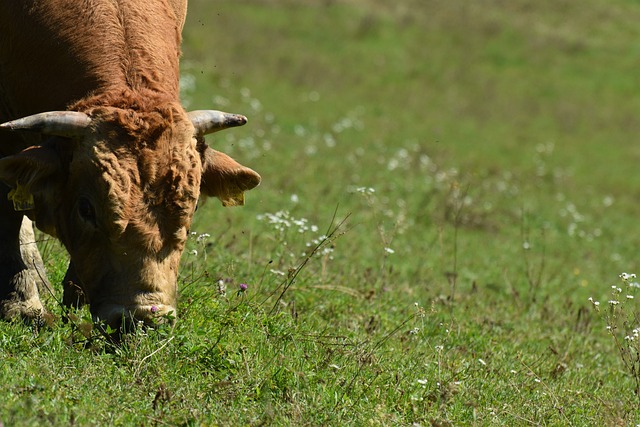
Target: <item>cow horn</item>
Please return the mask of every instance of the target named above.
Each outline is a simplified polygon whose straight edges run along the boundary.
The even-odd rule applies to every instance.
[[[212,133],[232,127],[242,126],[247,123],[247,119],[245,116],[238,114],[232,114],[214,110],[198,110],[187,113],[195,129],[195,133],[200,136]]]
[[[28,116],[8,122],[0,124],[0,128],[12,130],[24,130],[38,132],[49,135],[53,135],[67,137],[78,137],[84,135],[91,122],[91,118],[85,113],[69,111],[51,111]]]

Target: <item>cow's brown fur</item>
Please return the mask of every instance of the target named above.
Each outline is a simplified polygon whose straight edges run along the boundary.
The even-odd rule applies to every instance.
[[[45,110],[58,110],[67,108],[72,102],[86,99],[88,95],[114,100],[123,93],[128,93],[127,101],[140,104],[141,108],[148,110],[155,103],[178,99],[178,59],[180,51],[180,30],[183,24],[176,16],[176,10],[185,16],[178,1],[150,0],[140,1],[124,0],[24,0],[19,2],[4,1],[0,6],[0,23],[5,41],[0,48],[3,57],[12,58],[12,62],[2,64],[2,71],[9,79],[4,88],[16,115],[23,116]]]
[[[92,118],[91,133],[86,137],[72,142],[63,138],[52,138],[29,149],[24,148],[39,141],[31,136],[0,133],[0,155],[11,155],[0,159],[0,179],[12,187],[23,186],[34,196],[35,207],[27,213],[40,228],[59,237],[70,253],[71,265],[67,278],[79,284],[96,317],[112,321],[118,316],[133,315],[143,320],[175,309],[177,268],[200,192],[227,200],[232,195],[256,186],[260,177],[224,154],[213,151],[199,138],[179,101],[178,68],[181,32],[186,12],[186,0],[2,0],[0,8],[0,122],[43,111],[68,109],[86,113]],[[3,293],[0,282],[0,313],[9,318],[17,312],[25,316],[41,309],[39,302],[23,307],[33,297],[33,284],[22,280],[24,264],[14,262],[15,249],[0,246],[0,280],[7,276],[10,283]],[[4,206],[8,203],[0,193],[0,215],[22,218]],[[0,237],[13,236],[15,225],[0,227]],[[65,294],[65,302],[74,299]]]

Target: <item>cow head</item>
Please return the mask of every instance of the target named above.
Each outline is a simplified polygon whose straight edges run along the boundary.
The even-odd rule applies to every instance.
[[[41,145],[30,147],[15,155],[0,159],[0,179],[12,188],[10,195],[16,209],[25,211],[41,230],[59,238],[69,252],[77,278],[95,318],[117,326],[123,317],[146,321],[176,310],[176,286],[179,263],[199,196],[216,196],[227,206],[243,204],[243,192],[259,184],[261,176],[227,156],[208,147],[203,140],[203,134],[246,123],[245,117],[213,111],[185,113],[179,105],[143,113],[109,107],[99,107],[87,113],[53,112],[31,116],[1,125],[6,128],[29,130],[55,136]]]

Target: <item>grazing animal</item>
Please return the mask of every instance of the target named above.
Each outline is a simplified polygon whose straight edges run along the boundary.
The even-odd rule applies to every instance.
[[[89,304],[93,317],[114,327],[121,326],[122,319],[148,321],[176,310],[178,266],[199,196],[216,196],[226,207],[244,203],[243,192],[259,185],[260,175],[206,145],[203,135],[245,123],[245,117],[211,110],[186,112],[179,101],[179,64],[181,33],[187,6],[185,0],[0,0],[0,124],[0,230],[0,318],[40,318],[45,312],[39,297],[41,258],[33,242],[32,220],[40,230],[60,239],[71,256],[65,280],[63,301],[69,305]]]

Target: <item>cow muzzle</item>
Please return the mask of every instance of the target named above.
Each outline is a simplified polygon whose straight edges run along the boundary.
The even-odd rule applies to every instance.
[[[97,308],[96,312],[92,314],[94,322],[104,328],[108,326],[111,330],[121,332],[127,332],[132,330],[139,326],[143,326],[147,327],[167,323],[173,323],[176,315],[176,308],[172,306],[163,304],[153,305],[141,305],[129,307],[115,304],[106,304]]]

